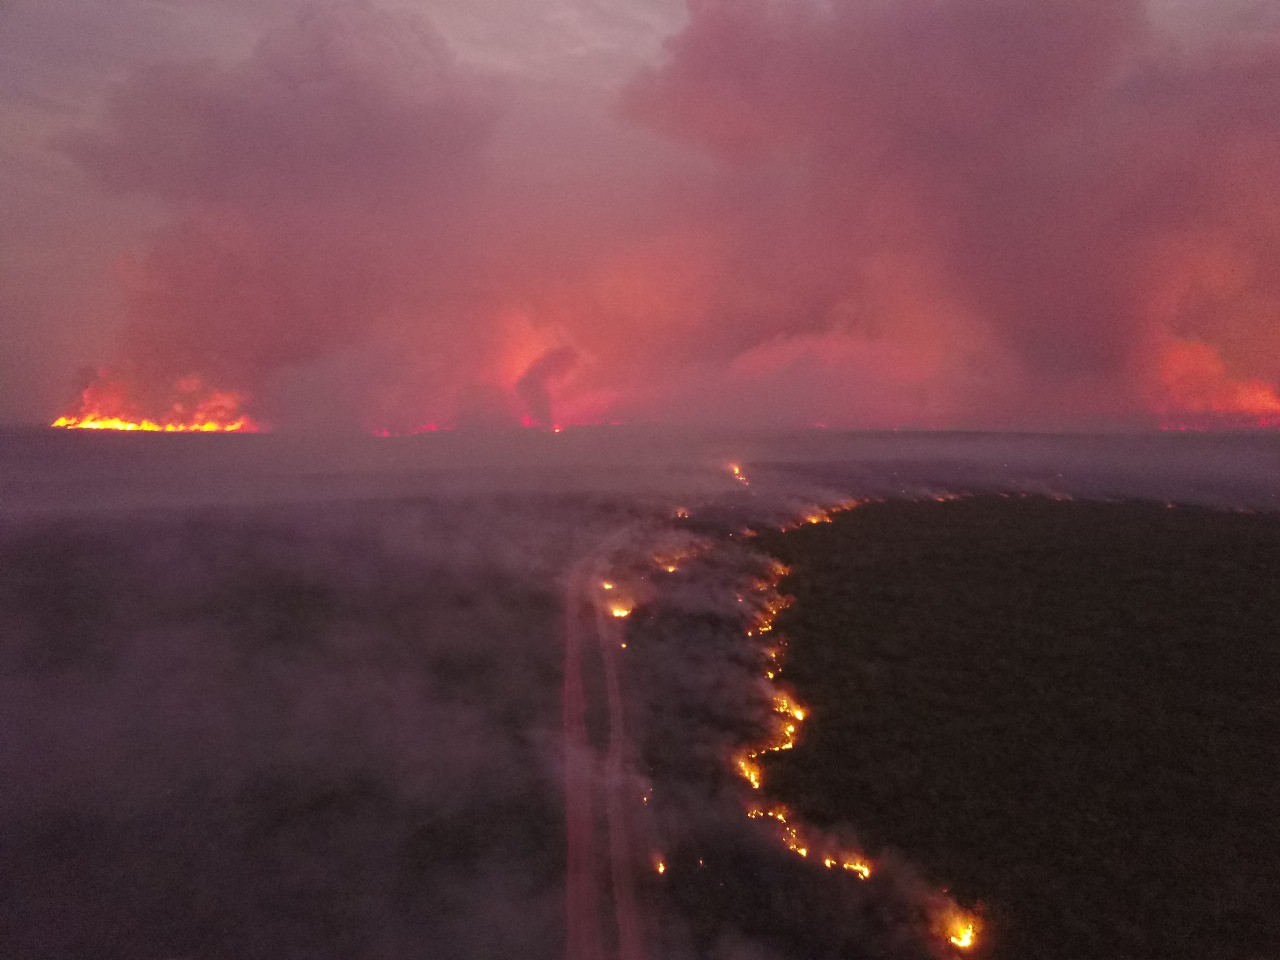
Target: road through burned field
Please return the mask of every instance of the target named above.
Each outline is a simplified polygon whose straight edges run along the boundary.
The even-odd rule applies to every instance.
[[[1280,767],[1280,518],[1153,505],[990,498],[942,502],[869,504],[822,524],[760,539],[793,570],[781,587],[797,600],[778,625],[791,639],[787,676],[813,710],[804,741],[793,751],[767,757],[767,773],[778,795],[817,823],[851,822],[876,854],[894,847],[952,887],[961,902],[984,904],[987,956],[1007,958],[1255,958],[1274,955],[1274,918],[1280,905],[1280,803],[1273,778]]]

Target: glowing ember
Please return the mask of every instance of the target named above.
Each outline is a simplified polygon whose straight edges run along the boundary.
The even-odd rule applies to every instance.
[[[793,717],[797,721],[803,721],[806,715],[806,711],[792,700],[785,696],[778,696],[774,698],[774,707],[777,712]]]
[[[601,584],[601,588],[606,591],[611,591],[615,589],[615,583],[608,581],[603,581]]]
[[[665,874],[667,867],[664,859],[659,856],[655,856],[653,860],[653,866],[655,871],[660,875]]]
[[[734,479],[743,485],[749,485],[750,481],[743,471],[741,465],[736,463],[732,463],[728,465],[728,469]]]
[[[969,949],[976,943],[976,926],[971,920],[967,922],[957,922],[954,931],[949,937],[949,942],[961,949]]]
[[[656,566],[668,573],[676,573],[680,568],[680,564],[691,556],[691,552],[686,551],[660,554],[654,556],[653,561]]]
[[[775,820],[783,824],[787,823],[789,812],[787,808],[779,805],[766,810],[761,808],[753,808],[748,811],[748,817],[754,819],[765,817]]]
[[[615,605],[610,608],[610,614],[616,618],[624,618],[629,617],[632,611],[631,608],[623,605]]]
[[[769,685],[773,718],[769,734],[761,740],[748,745],[732,757],[733,770],[756,791],[763,791],[764,770],[761,758],[768,753],[793,749],[798,741],[801,726],[810,713],[789,691],[776,684],[786,646],[785,638],[777,638],[760,650],[762,672]],[[841,841],[794,819],[786,806],[757,803],[746,806],[745,815],[773,833],[780,845],[794,855],[833,873],[845,873],[865,882],[872,876],[874,866],[862,853],[847,848]],[[747,637],[758,637],[772,632],[775,618],[793,601],[777,592],[782,579],[791,571],[782,563],[773,561],[766,578],[758,578],[735,597],[743,609],[752,611],[745,630]],[[977,941],[977,923],[961,913],[948,901],[948,906],[935,931],[937,937],[964,951],[970,949]],[[856,507],[859,502],[850,500],[829,509],[816,509],[791,522],[829,523],[833,513]],[[678,566],[680,557],[654,556],[654,564],[672,573]],[[653,865],[658,874],[665,873],[665,863],[655,855]],[[618,605],[612,609],[615,616],[626,616],[631,608]],[[734,476],[746,482],[737,464],[728,467]]]

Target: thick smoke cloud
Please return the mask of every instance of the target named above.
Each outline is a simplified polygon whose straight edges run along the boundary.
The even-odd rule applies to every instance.
[[[167,220],[118,269],[117,354],[61,356],[63,376],[85,361],[114,363],[111,377],[140,409],[168,406],[183,381],[237,395],[266,424],[401,431],[478,422],[694,421],[724,424],[917,426],[1261,423],[1280,419],[1276,183],[1280,170],[1280,26],[1258,8],[1093,0],[832,3],[698,0],[661,55],[640,69],[623,57],[613,71],[541,53],[479,69],[419,13],[362,2],[303,4],[276,17],[244,55],[140,61],[111,92],[99,119],[62,129],[56,149],[126,203],[159,205]],[[547,376],[543,357],[576,357]]]
[[[1273,182],[1280,58],[1273,40],[1231,35],[1208,49],[1187,49],[1146,17],[1146,4],[1072,0],[1028,5],[978,0],[945,5],[911,1],[863,4],[698,3],[689,28],[671,44],[668,62],[635,85],[629,100],[635,115],[727,157],[740,177],[763,178],[769,196],[791,196],[768,232],[801,238],[806,248],[786,260],[804,263],[830,285],[828,300],[863,320],[863,327],[828,322],[817,355],[836,343],[859,354],[883,339],[898,340],[915,320],[947,343],[947,356],[922,374],[933,384],[956,385],[968,364],[996,395],[1036,404],[1040,416],[1076,418],[1155,406],[1230,407],[1231,375],[1274,382],[1278,373],[1272,324],[1280,280],[1266,253],[1277,242],[1265,182]],[[1202,353],[1201,385],[1189,391],[1158,367],[1193,350]],[[962,389],[954,401],[979,400],[968,417],[1002,419],[985,398]],[[893,304],[904,299],[911,317],[894,315]]]
[[[111,95],[105,128],[67,137],[63,148],[113,190],[146,194],[169,202],[180,214],[143,255],[125,264],[125,378],[164,387],[195,373],[211,384],[258,393],[274,378],[327,379],[325,364],[345,354],[345,365],[367,366],[366,385],[393,371],[397,341],[415,336],[403,316],[421,317],[428,307],[454,315],[431,323],[431,346],[440,359],[485,357],[484,331],[472,330],[448,303],[474,283],[474,194],[483,181],[481,147],[492,134],[498,92],[458,64],[444,40],[420,17],[354,4],[303,8],[292,22],[267,34],[246,60],[228,67],[204,61],[142,67]],[[354,421],[379,397],[354,395],[348,383],[340,400],[320,413]]]

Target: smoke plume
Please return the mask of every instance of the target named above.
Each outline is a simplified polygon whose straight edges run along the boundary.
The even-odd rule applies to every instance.
[[[59,350],[46,364],[61,379],[82,363],[106,364],[136,417],[180,403],[183,381],[235,396],[259,424],[406,432],[478,422],[590,423],[610,420],[775,425],[922,426],[1261,425],[1279,420],[1280,233],[1273,187],[1280,173],[1280,26],[1264,7],[1123,0],[961,0],[693,2],[658,55],[601,57],[618,39],[580,25],[579,41],[482,59],[416,13],[357,0],[272,7],[252,23],[260,38],[246,51],[132,62],[91,119],[61,126],[53,145],[127,209],[160,211],[148,239],[96,253],[120,264],[100,298],[120,305],[109,324],[115,351]],[[28,311],[43,298],[33,279],[20,296]],[[637,16],[618,20],[648,50]]]

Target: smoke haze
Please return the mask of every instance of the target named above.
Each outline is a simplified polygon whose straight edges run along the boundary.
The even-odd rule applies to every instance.
[[[550,435],[523,430],[388,440],[6,432],[0,451],[0,727],[0,824],[8,841],[0,878],[11,893],[0,940],[7,957],[401,957],[566,956],[565,935],[598,918],[574,893],[622,889],[618,876],[633,877],[640,943],[672,958],[940,957],[935,919],[948,903],[907,864],[881,859],[870,882],[813,870],[743,812],[752,795],[730,758],[778,724],[760,646],[743,632],[770,608],[768,560],[752,550],[743,526],[784,524],[848,497],[924,497],[977,491],[1148,497],[1272,511],[1280,504],[1280,454],[1271,436],[1025,437],[807,434],[729,438],[618,429]],[[575,830],[604,822],[604,809],[577,821],[575,803],[616,795],[629,812],[625,831],[607,803],[613,874],[575,854]],[[605,614],[602,577],[613,585],[606,599],[632,612],[624,635]],[[852,824],[806,840],[858,849]],[[571,677],[582,683],[582,726],[570,724]]]
[[[793,426],[1244,426],[1280,419],[1276,183],[1280,175],[1280,24],[1267,4],[964,0],[941,7],[929,1],[673,3],[441,6],[362,2],[247,5],[207,1],[169,8],[127,3],[110,30],[98,4],[9,4],[0,14],[8,50],[4,205],[9,212],[1,308],[8,339],[0,414],[11,422],[49,422],[89,383],[93,399],[143,417],[212,393],[269,427],[402,433],[472,424],[641,422]]]

